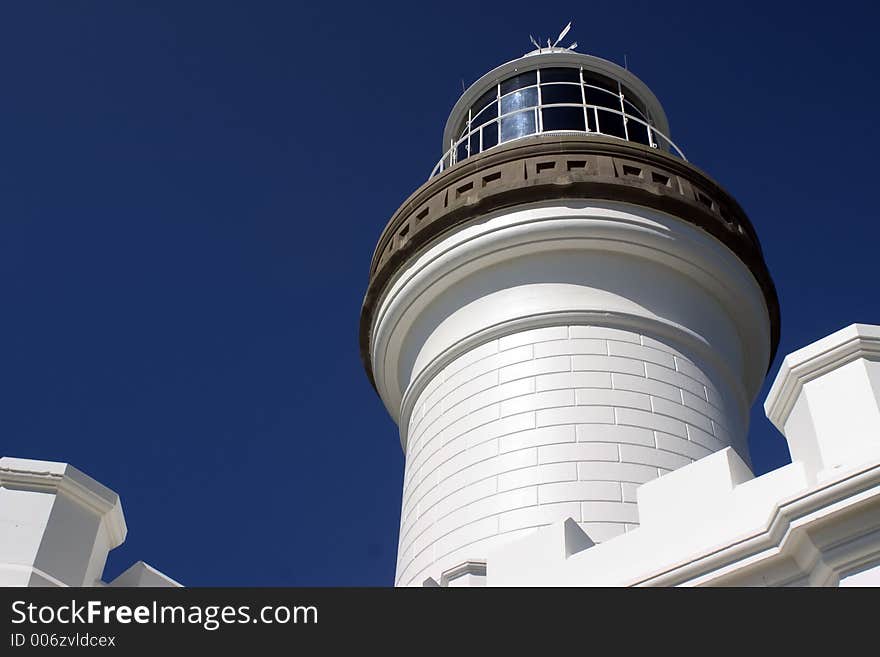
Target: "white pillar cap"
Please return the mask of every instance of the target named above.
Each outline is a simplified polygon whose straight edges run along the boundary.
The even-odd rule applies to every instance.
[[[854,467],[880,455],[880,325],[853,324],[786,356],[764,404],[767,417],[786,437],[793,461],[802,461],[812,476],[839,467]]]

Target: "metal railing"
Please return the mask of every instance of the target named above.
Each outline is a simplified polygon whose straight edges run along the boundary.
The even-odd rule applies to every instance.
[[[539,134],[571,133],[608,136],[649,146],[653,148],[665,150],[687,161],[683,152],[672,140],[642,119],[625,112],[600,105],[566,103],[564,104],[540,105],[525,109],[518,109],[497,117],[465,133],[456,141],[452,142],[449,148],[433,169],[429,177],[433,177],[469,157],[507,143]],[[584,113],[584,123],[586,130],[576,128],[543,130],[541,110],[546,108],[581,108]],[[504,139],[502,131],[502,121],[515,115],[532,113],[535,130]],[[624,136],[603,131],[600,119],[603,113],[615,114],[623,118]],[[629,122],[634,122],[644,127],[648,143],[629,137]],[[495,142],[484,147],[483,133],[488,130],[493,131]],[[459,158],[458,153],[463,148],[466,155]],[[590,117],[596,129],[590,129]],[[472,143],[478,146],[470,153]]]

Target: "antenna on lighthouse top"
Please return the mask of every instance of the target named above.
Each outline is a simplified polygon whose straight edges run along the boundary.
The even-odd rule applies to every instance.
[[[547,43],[546,47],[549,51],[557,48],[561,50],[572,50],[576,48],[578,44],[574,42],[567,47],[559,47],[559,43],[563,40],[570,30],[572,25],[572,20],[562,29],[554,43],[551,38],[547,38]],[[543,52],[544,48],[540,45],[539,40],[536,40],[534,36],[530,35],[529,37],[532,44],[536,49],[538,53]]]
[[[553,44],[553,47],[556,47],[569,31],[571,27],[572,23],[570,20],[569,22],[563,29],[556,40]]]

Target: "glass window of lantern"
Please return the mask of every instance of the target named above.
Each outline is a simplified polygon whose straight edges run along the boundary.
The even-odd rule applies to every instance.
[[[536,87],[530,87],[515,91],[505,96],[501,96],[501,113],[502,115],[522,109],[533,107],[538,104],[538,92]]]
[[[468,114],[459,125],[458,135],[449,154],[457,162],[505,142],[541,131],[571,131],[597,133],[629,140],[649,146],[658,145],[665,150],[674,150],[683,157],[673,144],[654,130],[644,103],[629,89],[617,81],[593,72],[571,67],[551,67],[516,74],[487,89],[471,106]],[[449,158],[445,157],[437,167],[445,168]]]
[[[485,150],[498,144],[498,122],[493,122],[482,127],[481,131],[482,133],[482,149]]]
[[[509,78],[501,82],[500,87],[500,92],[502,96],[512,91],[537,84],[537,71],[529,71]]]
[[[501,118],[501,142],[507,141],[536,132],[536,119],[534,110],[529,110]]]
[[[565,131],[569,130],[580,131],[585,131],[585,115],[582,107],[548,107],[542,109],[542,125],[543,131]]]
[[[555,68],[546,68],[540,70],[541,84],[557,82],[567,82],[580,84],[580,69],[576,68],[568,68],[559,67]]]
[[[580,85],[566,84],[541,84],[541,105],[564,104],[574,104],[581,105],[583,101],[582,93]]]

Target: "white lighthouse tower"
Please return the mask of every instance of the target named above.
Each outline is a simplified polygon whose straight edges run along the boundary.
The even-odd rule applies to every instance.
[[[641,485],[730,446],[747,465],[747,416],[779,342],[779,303],[755,233],[740,205],[718,183],[688,161],[672,140],[664,111],[654,94],[634,74],[610,61],[548,46],[497,67],[470,86],[454,106],[445,127],[442,158],[427,181],[392,215],[376,246],[360,323],[361,352],[368,375],[398,427],[406,459],[396,585],[478,585],[485,582],[488,554],[562,520],[584,545],[599,544],[638,529],[640,521],[636,490]]]

